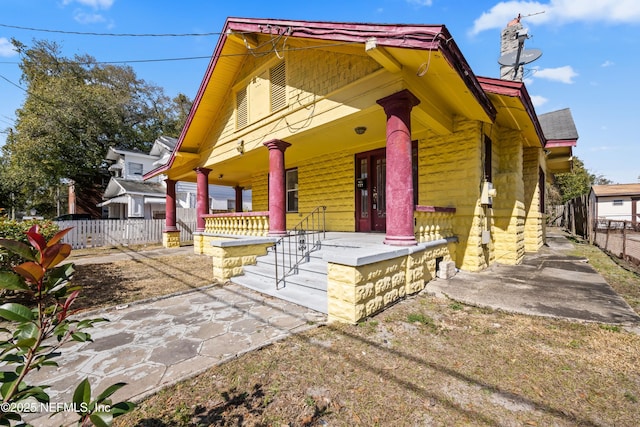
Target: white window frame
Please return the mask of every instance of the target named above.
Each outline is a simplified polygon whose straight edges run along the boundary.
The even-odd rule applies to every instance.
[[[299,209],[298,188],[299,177],[298,176],[298,168],[293,168],[285,170],[285,185],[286,213],[297,213]],[[290,194],[294,196],[296,206],[294,210],[292,206],[291,208],[289,202],[290,198]],[[292,181],[290,186],[289,176],[294,173],[295,171],[295,182]]]

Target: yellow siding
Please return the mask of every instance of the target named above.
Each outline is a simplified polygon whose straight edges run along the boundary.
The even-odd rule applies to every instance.
[[[262,211],[269,211],[268,200],[268,171],[263,172],[252,177],[252,210],[257,212]]]
[[[524,225],[525,219],[524,186],[522,174],[523,152],[522,139],[520,133],[514,130],[500,129],[494,133],[493,146],[495,150],[493,161],[496,169],[493,175],[493,183],[498,195],[493,198],[493,220],[492,235],[495,259],[498,262],[511,265],[520,263],[524,256]]]
[[[287,214],[287,228],[292,228],[318,206],[327,206],[326,215],[326,226],[328,231],[355,231],[355,220],[354,216],[355,206],[354,181],[354,153],[343,152],[325,156],[307,159],[303,165],[293,165],[287,164],[287,168],[298,167],[299,212]],[[254,211],[268,211],[268,174],[266,173],[254,175],[252,185],[252,203]]]
[[[481,244],[481,233],[485,223],[485,213],[479,202],[482,177],[482,123],[457,118],[455,125],[455,132],[450,135],[427,138],[419,141],[419,184],[419,205],[449,206],[455,207],[456,211],[453,229],[460,241],[456,253],[456,265],[460,268],[471,271],[481,270],[487,266],[488,256]]]
[[[525,228],[525,250],[528,252],[534,252],[541,248],[544,242],[544,216],[540,211],[540,193],[541,189],[539,185],[539,168],[543,161],[541,157],[543,154],[541,148],[525,148],[523,155],[523,173],[525,188],[525,207],[526,211]]]
[[[289,74],[288,85],[290,89],[289,98],[293,108],[299,105],[303,105],[314,102],[319,97],[324,97],[345,85],[353,82],[381,68],[379,64],[367,56],[359,56],[320,50],[308,50],[289,53],[287,57]]]
[[[355,223],[354,214],[355,210],[354,175],[354,154],[342,152],[327,156],[311,159],[303,165],[298,165],[299,191],[299,214],[290,214],[287,218],[287,226],[292,226],[318,206],[327,206],[326,215],[326,226],[328,231],[355,231]]]

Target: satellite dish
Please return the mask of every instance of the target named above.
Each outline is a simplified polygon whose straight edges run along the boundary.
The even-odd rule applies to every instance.
[[[530,63],[536,60],[541,57],[542,53],[541,49],[523,49],[520,53],[520,57],[518,60],[518,55],[519,49],[516,49],[501,56],[498,60],[498,64],[505,66],[513,66]],[[515,64],[517,60],[520,64]]]

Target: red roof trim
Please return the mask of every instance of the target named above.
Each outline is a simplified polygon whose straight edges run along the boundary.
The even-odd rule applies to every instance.
[[[523,82],[519,82],[478,76],[477,78],[482,88],[487,92],[510,97],[516,97],[520,99],[535,128],[536,133],[542,143],[543,147],[547,147],[547,141],[544,135],[532,102],[527,90]]]
[[[546,148],[567,147],[573,147],[577,146],[577,140],[548,140],[545,146]]]

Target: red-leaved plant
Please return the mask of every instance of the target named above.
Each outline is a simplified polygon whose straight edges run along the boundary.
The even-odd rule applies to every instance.
[[[60,241],[70,229],[61,230],[48,241],[41,234],[38,226],[34,225],[26,232],[30,246],[22,242],[8,239],[0,239],[0,247],[20,256],[25,262],[14,267],[12,271],[0,271],[0,288],[15,293],[23,293],[29,303],[25,305],[14,302],[6,302],[0,305],[0,321],[5,320],[0,328],[0,364],[4,365],[0,375],[0,396],[2,400],[0,415],[0,426],[10,426],[14,421],[18,425],[26,425],[18,409],[25,406],[30,402],[49,403],[49,397],[45,390],[47,385],[30,385],[25,380],[29,373],[47,366],[59,366],[53,359],[60,355],[60,347],[71,340],[80,342],[91,341],[90,335],[83,331],[95,324],[107,320],[102,318],[78,320],[70,317],[75,312],[70,308],[80,293],[80,287],[70,285],[74,269],[73,264],[61,264],[71,253],[71,246]],[[135,405],[129,402],[111,403],[110,396],[126,384],[122,383],[113,384],[92,401],[89,382],[86,378],[75,389],[72,403],[64,407],[75,409],[79,416],[78,425],[111,426],[113,418],[131,411]]]

